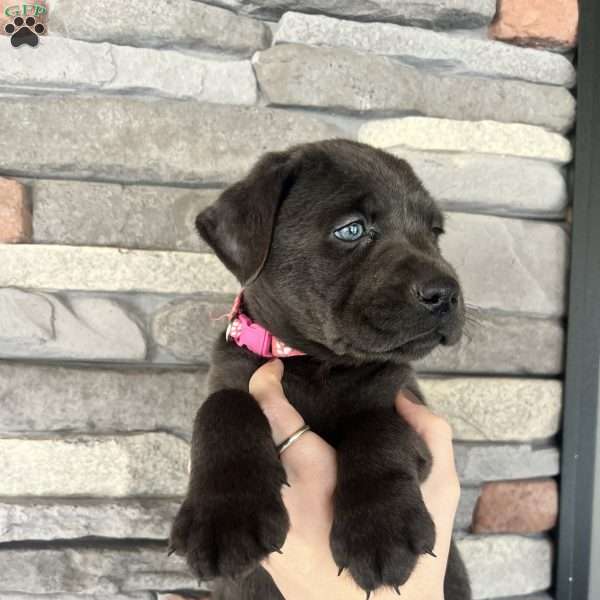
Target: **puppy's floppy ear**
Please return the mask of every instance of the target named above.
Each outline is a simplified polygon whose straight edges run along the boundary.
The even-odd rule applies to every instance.
[[[289,191],[297,175],[299,160],[292,152],[275,152],[264,155],[245,178],[224,190],[215,203],[200,213],[196,219],[196,226],[202,238],[212,248],[223,263],[238,279],[244,285],[249,283],[257,277],[266,261],[269,251],[277,213],[280,203]]]

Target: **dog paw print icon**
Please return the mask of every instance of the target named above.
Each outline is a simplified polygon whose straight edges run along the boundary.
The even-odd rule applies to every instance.
[[[33,47],[37,46],[39,41],[39,36],[45,32],[45,25],[39,22],[32,16],[24,18],[20,16],[16,16],[11,22],[5,24],[4,29],[5,33],[11,35],[11,44],[16,47],[26,44]]]

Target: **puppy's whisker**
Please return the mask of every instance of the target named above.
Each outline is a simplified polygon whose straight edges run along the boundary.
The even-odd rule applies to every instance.
[[[468,342],[472,342],[473,338],[472,334],[466,329],[463,329],[463,336]]]
[[[481,324],[481,320],[482,314],[481,308],[470,304],[465,304],[465,322],[470,324],[479,325]]]
[[[463,328],[463,335],[467,340],[472,341],[473,338],[477,329],[481,324],[475,321],[467,321]]]

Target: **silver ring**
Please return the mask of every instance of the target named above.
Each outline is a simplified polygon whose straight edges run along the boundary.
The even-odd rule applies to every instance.
[[[288,448],[296,441],[305,433],[311,429],[307,424],[304,425],[276,447],[277,452],[281,456],[286,449]]]

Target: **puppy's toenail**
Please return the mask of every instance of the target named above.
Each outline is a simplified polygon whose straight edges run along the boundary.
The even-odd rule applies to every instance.
[[[338,571],[338,576],[341,576],[342,572],[344,571],[345,567],[340,567]]]
[[[400,586],[394,586],[393,588],[397,595],[401,595],[401,593],[399,587]]]
[[[426,553],[435,558],[437,558],[437,555],[432,551],[427,551]]]

